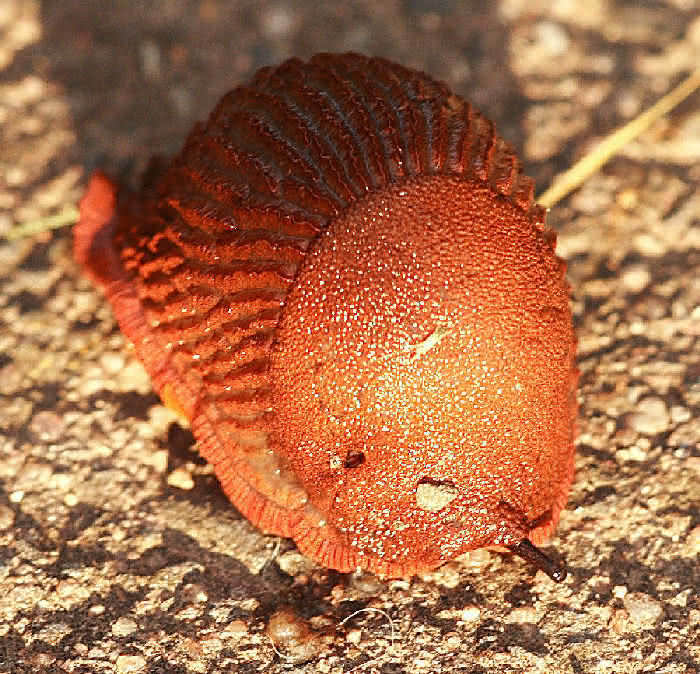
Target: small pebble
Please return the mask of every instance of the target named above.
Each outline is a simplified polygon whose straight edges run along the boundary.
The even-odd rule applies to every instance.
[[[169,458],[169,452],[166,448],[162,450],[158,450],[144,456],[143,461],[154,468],[159,473],[164,473],[167,469]]]
[[[636,444],[626,448],[619,449],[616,453],[620,460],[625,461],[631,461],[642,462],[647,460],[648,456],[646,451],[637,445]]]
[[[230,639],[236,641],[240,639],[248,633],[248,628],[246,624],[243,620],[237,619],[230,622],[221,632],[219,636],[223,639],[227,640]]]
[[[385,586],[383,582],[376,576],[370,572],[360,570],[352,574],[350,578],[350,585],[351,589],[359,592],[364,595],[375,595],[382,591]]]
[[[700,526],[696,526],[689,532],[686,538],[685,545],[687,551],[692,555],[696,555],[700,554]]]
[[[625,597],[628,591],[627,587],[625,586],[614,586],[612,590],[612,593],[614,597],[621,599]]]
[[[239,606],[241,610],[247,613],[252,613],[256,611],[260,607],[260,603],[257,599],[253,598],[249,598],[239,602]]]
[[[508,622],[517,623],[536,623],[538,619],[537,611],[532,607],[520,607],[512,610],[508,616]]]
[[[648,233],[638,233],[633,239],[633,245],[642,256],[649,257],[658,257],[662,255],[666,252],[666,245],[663,239],[657,236],[654,236]]]
[[[86,584],[82,584],[78,581],[71,578],[60,580],[56,587],[56,594],[59,599],[62,606],[65,607],[85,601],[92,593],[93,589]]]
[[[261,26],[262,30],[267,37],[277,39],[282,39],[289,36],[296,26],[296,18],[291,9],[282,5],[273,6],[263,12],[261,16]]]
[[[61,416],[51,411],[46,410],[37,413],[32,418],[30,424],[30,431],[40,440],[48,442],[56,442],[61,436],[64,429],[64,424]]]
[[[181,589],[180,596],[184,601],[196,603],[202,603],[208,601],[208,595],[206,589],[203,585],[196,583],[188,583]]]
[[[629,188],[621,191],[616,197],[617,202],[624,210],[633,210],[639,204],[639,194],[637,190],[633,188]]]
[[[194,481],[190,472],[184,467],[179,467],[172,471],[167,478],[167,482],[170,486],[184,490],[191,490],[194,486]]]
[[[150,80],[158,80],[161,74],[161,52],[159,46],[154,42],[150,40],[145,40],[140,46],[141,68],[145,77]]]
[[[0,394],[7,395],[12,395],[18,392],[22,386],[24,377],[20,368],[15,363],[11,362],[0,369]]]
[[[644,593],[637,592],[633,592],[625,595],[623,603],[629,615],[630,621],[640,628],[653,628],[662,617],[664,612],[662,604],[657,600]]]
[[[296,576],[303,573],[308,574],[317,566],[308,558],[300,554],[297,550],[293,550],[284,553],[277,558],[277,563],[280,569],[285,573],[291,576]]]
[[[671,407],[671,421],[675,424],[679,424],[684,423],[690,420],[692,416],[690,410],[687,408],[679,405],[675,405]]]
[[[536,38],[540,45],[547,53],[553,57],[561,56],[567,52],[570,43],[570,39],[566,31],[560,24],[549,21],[541,21],[536,26]]]
[[[15,516],[15,512],[9,507],[0,503],[0,531],[8,529],[14,524]]]
[[[462,621],[468,623],[472,622],[476,622],[480,619],[481,615],[481,611],[478,607],[474,605],[469,605],[471,606],[466,606],[460,611],[459,618]]]
[[[100,364],[106,373],[114,375],[120,372],[125,367],[125,359],[123,354],[118,352],[105,352],[100,358]]]
[[[449,562],[431,571],[425,571],[418,574],[421,579],[425,582],[433,583],[447,588],[454,589],[461,583],[460,572],[460,566],[455,562]]]
[[[337,585],[332,588],[330,595],[333,603],[338,603],[344,599],[345,595],[345,588],[341,585]]]
[[[116,661],[116,670],[117,674],[136,674],[146,671],[147,661],[143,656],[119,655]]]
[[[138,625],[133,619],[125,617],[119,617],[113,624],[111,630],[113,635],[117,637],[123,637],[131,634],[138,629]]]
[[[661,398],[655,397],[647,397],[637,403],[635,412],[630,415],[630,424],[633,429],[639,433],[647,435],[655,435],[664,431],[668,428],[670,420],[668,409],[665,403]]]
[[[316,657],[321,652],[322,642],[319,636],[311,630],[307,621],[290,609],[281,609],[274,613],[269,620],[266,632],[277,650],[281,652],[284,661],[299,664],[306,662]]]
[[[610,620],[610,627],[612,631],[619,635],[632,631],[634,631],[634,629],[631,625],[629,614],[625,609],[615,609],[612,613]]]
[[[32,664],[41,668],[43,668],[38,671],[48,671],[48,667],[53,664],[56,660],[56,656],[48,653],[38,653],[32,658],[31,662]]]
[[[212,657],[219,653],[224,647],[224,643],[220,638],[216,637],[204,637],[201,642],[202,651],[204,655]]]
[[[33,636],[36,640],[45,642],[53,646],[57,646],[61,640],[72,632],[72,628],[65,623],[58,622],[49,624],[36,632]]]
[[[134,391],[144,394],[152,393],[152,385],[149,376],[141,363],[135,360],[131,360],[118,374],[116,378],[118,383],[118,388],[123,391]]]
[[[651,279],[651,275],[646,266],[636,265],[630,267],[624,271],[621,277],[622,283],[627,290],[633,293],[639,293],[647,287]]]
[[[346,637],[346,641],[353,644],[353,645],[357,645],[361,642],[362,638],[362,630],[357,628],[348,631]]]

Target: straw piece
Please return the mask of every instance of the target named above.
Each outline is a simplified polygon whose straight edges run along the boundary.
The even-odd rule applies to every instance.
[[[700,70],[697,70],[688,77],[651,107],[604,139],[600,144],[565,172],[556,177],[552,185],[541,195],[537,198],[537,202],[546,208],[550,208],[579,186],[623,147],[643,132],[659,119],[688,97],[700,87]]]

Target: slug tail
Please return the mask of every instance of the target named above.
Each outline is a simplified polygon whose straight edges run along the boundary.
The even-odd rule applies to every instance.
[[[98,171],[90,179],[87,190],[79,205],[80,218],[74,229],[74,258],[95,282],[104,287],[121,275],[122,269],[116,252],[112,244],[112,238],[116,221],[117,185],[103,173]]]
[[[79,205],[80,217],[74,229],[74,257],[94,283],[100,286],[112,305],[121,328],[128,338],[136,344],[146,335],[144,315],[135,286],[124,268],[117,248],[114,243],[114,236],[118,221],[118,185],[99,170],[91,178],[86,192]]]

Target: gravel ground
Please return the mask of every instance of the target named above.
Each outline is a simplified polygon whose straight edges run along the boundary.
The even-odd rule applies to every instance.
[[[8,672],[470,672],[698,672],[700,655],[700,449],[700,115],[697,94],[635,141],[594,178],[552,212],[549,223],[560,232],[559,253],[568,259],[580,345],[581,411],[576,483],[553,545],[568,561],[571,576],[560,586],[516,560],[480,550],[412,581],[383,582],[367,575],[347,576],[316,567],[298,554],[291,542],[259,534],[227,502],[207,466],[197,457],[192,436],[157,400],[100,294],[85,280],[71,258],[69,228],[11,242],[5,238],[12,224],[56,213],[79,198],[90,170],[99,166],[133,184],[151,154],[175,152],[193,121],[204,117],[222,93],[263,65],[324,50],[355,50],[388,57],[442,78],[490,117],[519,151],[540,190],[606,133],[637,113],[700,64],[700,13],[694,0],[636,2],[508,0],[490,3],[437,0],[314,2],[171,0],[105,2],[4,0],[0,2],[0,442],[0,672]]]

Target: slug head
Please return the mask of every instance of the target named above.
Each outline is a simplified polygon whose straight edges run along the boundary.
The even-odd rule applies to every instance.
[[[359,554],[404,569],[429,569],[468,550],[489,545],[504,545],[546,567],[527,538],[540,543],[556,524],[572,478],[576,380],[575,345],[564,266],[554,253],[554,238],[539,223],[481,182],[430,175],[398,185],[360,200],[316,239],[287,298],[274,345],[271,366],[276,416],[275,449],[286,458],[313,505],[344,543]]]

